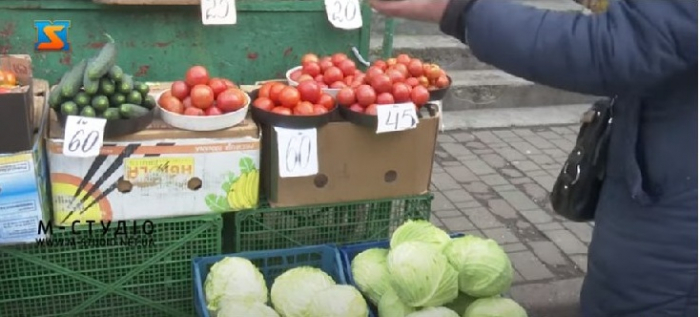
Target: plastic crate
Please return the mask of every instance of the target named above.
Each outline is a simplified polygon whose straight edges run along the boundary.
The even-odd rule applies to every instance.
[[[242,257],[251,260],[261,271],[265,278],[269,290],[275,278],[291,268],[302,266],[309,266],[319,268],[328,274],[339,284],[347,284],[344,273],[340,254],[337,248],[325,245],[311,246],[288,249],[238,253],[227,255],[204,257],[197,258],[192,261],[194,276],[195,307],[199,317],[211,317],[206,307],[206,302],[204,292],[204,282],[211,266],[225,257],[230,256]]]
[[[221,236],[222,220],[219,214],[203,216],[153,220],[152,246],[138,248],[122,246],[84,247],[77,246],[43,247],[34,244],[0,247],[0,317],[21,317],[78,316],[82,317],[185,316],[193,316],[191,262],[194,256],[221,254]],[[52,241],[71,237],[70,228],[61,231],[55,227]]]
[[[395,229],[407,220],[428,220],[431,212],[432,193],[424,195],[380,200],[289,208],[271,208],[263,205],[260,209],[236,212],[232,214],[233,220],[232,232],[225,232],[225,239],[234,239],[223,243],[231,243],[225,250],[232,252],[236,252],[291,248],[301,246],[328,244],[346,244],[370,241],[378,241],[388,239]]]

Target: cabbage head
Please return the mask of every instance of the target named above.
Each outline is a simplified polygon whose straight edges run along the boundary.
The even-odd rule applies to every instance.
[[[401,244],[391,250],[388,255],[387,264],[390,275],[391,286],[401,300],[408,305],[414,307],[427,307],[440,306],[454,300],[458,295],[458,273],[449,263],[447,259],[435,244],[415,241],[410,241]]]
[[[391,249],[395,248],[402,243],[410,241],[418,241],[433,244],[440,248],[444,247],[448,243],[450,242],[450,236],[444,231],[425,220],[409,220],[402,224],[392,235],[390,242]]]
[[[445,305],[444,306],[456,312],[461,316],[463,315],[469,305],[474,302],[477,298],[468,295],[460,292],[457,298],[451,302]]]
[[[314,295],[307,308],[307,317],[367,317],[369,312],[367,304],[364,298],[360,292],[352,286],[348,285],[335,285],[319,292]]]
[[[219,309],[215,317],[239,317],[244,316],[267,317],[279,317],[279,315],[270,307],[263,303],[255,302],[244,302],[236,300],[229,300],[225,298],[220,301]]]
[[[268,300],[268,290],[263,275],[255,265],[247,259],[236,257],[225,257],[211,267],[205,281],[205,296],[208,310],[213,311],[218,311],[219,303],[222,298],[245,302],[253,302],[266,303]]]
[[[389,283],[389,275],[387,265],[387,257],[390,250],[384,249],[374,248],[363,251],[354,258],[351,264],[351,270],[353,278],[359,290],[369,298],[371,302],[377,305],[384,293],[391,287]]]
[[[483,298],[477,300],[469,306],[462,317],[502,317],[506,316],[509,317],[529,317],[523,307],[511,299],[500,297],[493,297],[491,298]]]
[[[459,272],[459,289],[463,292],[471,296],[480,298],[498,295],[506,291],[510,288],[513,277],[513,269],[508,256],[502,248],[494,240],[481,238],[472,236],[465,236],[451,241],[443,251],[450,263]]]
[[[306,310],[313,297],[319,292],[335,285],[334,281],[328,274],[317,268],[304,266],[291,269],[285,272],[276,278],[271,288],[271,301],[276,311],[283,317],[306,317]]]
[[[410,314],[405,317],[462,317],[452,310],[448,308],[444,307],[429,307],[416,312]],[[504,317],[511,317],[509,316],[501,316]]]
[[[412,307],[407,305],[401,301],[394,290],[390,288],[384,294],[379,302],[377,306],[379,317],[404,317],[411,313],[416,311],[416,309]]]

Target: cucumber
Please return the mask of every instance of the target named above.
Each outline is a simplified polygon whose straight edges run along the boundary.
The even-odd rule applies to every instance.
[[[117,87],[117,92],[121,93],[126,95],[127,94],[131,92],[134,88],[134,84],[132,76],[127,74],[124,74],[121,81],[119,83]]]
[[[66,116],[73,115],[77,115],[79,112],[79,108],[75,102],[71,101],[67,101],[63,103],[62,103],[60,107],[61,111],[62,114]]]
[[[99,80],[94,80],[90,79],[87,75],[86,71],[83,75],[83,88],[86,93],[90,95],[93,95],[98,93],[99,87]],[[87,63],[90,64],[94,59],[95,58],[90,58]]]
[[[133,90],[126,96],[126,100],[128,104],[129,103],[137,105],[141,105],[143,101],[143,97],[142,97],[141,93],[135,90]]]
[[[61,99],[63,99],[60,93],[60,86],[58,85],[52,88],[49,93],[48,102],[51,108],[55,109],[59,109],[60,106],[63,100]]]
[[[147,95],[142,104],[142,106],[148,109],[153,109],[156,105],[157,103],[154,97],[150,95]]]
[[[150,110],[144,107],[135,104],[125,103],[127,104],[123,104],[119,107],[120,113],[120,115],[124,118],[129,119],[138,117],[143,116],[149,113],[151,111]]]
[[[80,116],[87,117],[96,117],[96,113],[95,109],[90,106],[86,106],[82,108],[80,112]]]
[[[71,98],[75,96],[80,90],[83,84],[83,75],[85,71],[87,63],[87,59],[83,59],[70,70],[63,78],[60,84],[61,88],[61,95],[66,98]]]
[[[102,112],[100,116],[108,120],[117,120],[121,119],[120,114],[119,108],[109,108]]]
[[[138,91],[142,94],[143,98],[147,98],[146,97],[150,91],[150,89],[148,85],[142,82],[140,82],[136,81],[135,83],[134,81],[134,90]]]
[[[116,89],[114,82],[110,79],[106,77],[104,77],[100,79],[100,94],[108,96],[114,94]]]
[[[110,103],[111,107],[118,107],[123,104],[126,103],[126,96],[122,94],[118,93],[116,93],[111,96],[110,97]]]
[[[85,92],[80,91],[76,96],[75,96],[73,100],[80,108],[90,105],[91,101],[91,97]]]
[[[116,61],[116,55],[117,53],[115,44],[112,40],[104,45],[92,62],[88,65],[86,70],[89,78],[93,80],[97,80],[109,72],[110,69],[115,65]]]
[[[102,112],[109,108],[110,103],[108,97],[101,95],[97,95],[92,98],[91,105],[95,110]]]
[[[124,73],[120,66],[114,65],[109,71],[107,75],[108,75],[109,78],[115,82],[117,82],[121,81],[124,74]]]

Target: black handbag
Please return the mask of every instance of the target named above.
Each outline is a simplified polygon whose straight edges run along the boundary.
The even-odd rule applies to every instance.
[[[616,98],[597,101],[582,117],[581,125],[574,149],[570,153],[554,185],[550,196],[553,211],[571,221],[580,222],[590,221],[594,219],[600,193],[605,175],[607,155],[611,130],[613,106]]]

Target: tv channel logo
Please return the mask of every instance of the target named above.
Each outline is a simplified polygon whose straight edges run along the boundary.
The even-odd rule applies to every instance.
[[[70,44],[68,41],[68,30],[71,25],[71,20],[57,20],[53,21],[45,20],[36,20],[34,23],[34,27],[37,32],[37,40],[35,44],[35,49],[38,51],[70,51]]]

